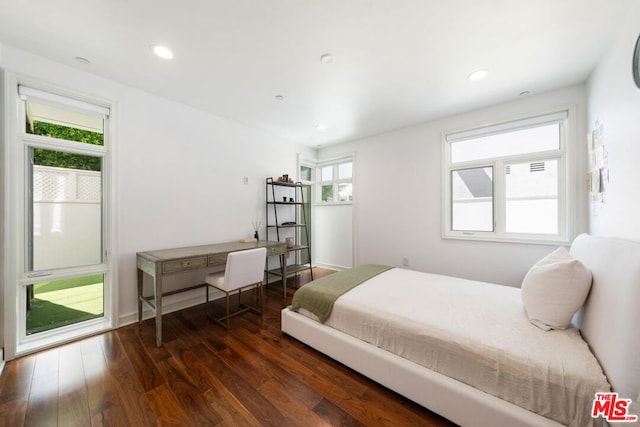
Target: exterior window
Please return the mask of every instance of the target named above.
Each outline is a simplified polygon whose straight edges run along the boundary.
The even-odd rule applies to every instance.
[[[312,168],[309,166],[304,166],[304,165],[300,167],[300,180],[304,182],[308,182],[312,181]]]
[[[482,167],[480,168],[474,168],[454,170],[451,173],[451,179],[452,187],[451,191],[452,207],[452,229],[459,231],[493,231],[494,222],[493,215],[493,167]]]
[[[567,112],[552,114],[476,129],[448,134],[444,140],[444,190],[443,237],[454,238],[507,241],[569,241],[569,196],[566,147]]]
[[[26,119],[26,126],[25,133],[35,135],[39,135],[71,141],[104,146],[104,117],[79,112],[53,105],[48,105],[42,102],[32,100],[27,98],[25,101]]]
[[[505,191],[506,195],[505,218],[506,233],[548,234],[553,235],[558,233],[558,159],[536,162],[514,163],[505,166]]]
[[[324,202],[333,202],[334,197],[333,194],[333,186],[334,185],[331,184],[327,185],[322,185],[322,192],[321,201]]]
[[[318,169],[319,191],[319,195],[318,199],[320,204],[339,203],[351,203],[353,200],[353,161],[350,159],[341,159],[341,160],[329,163],[322,164]]]
[[[109,124],[110,108],[19,85],[21,128],[17,136],[22,149],[25,172],[21,187],[22,199],[27,200],[24,213],[19,220],[25,250],[20,263],[24,269],[17,281],[17,295],[18,351],[34,348],[63,336],[81,335],[97,329],[109,328],[112,322],[111,309],[111,265],[106,255],[109,251],[108,233],[110,229],[108,196],[110,171],[107,166],[110,155]]]

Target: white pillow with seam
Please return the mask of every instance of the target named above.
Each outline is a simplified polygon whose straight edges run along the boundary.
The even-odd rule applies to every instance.
[[[581,262],[568,253],[564,247],[560,247],[536,263],[528,272],[523,280],[521,288],[521,296],[527,316],[531,323],[544,330],[568,328],[574,315],[584,303],[588,295],[592,281],[591,271]]]

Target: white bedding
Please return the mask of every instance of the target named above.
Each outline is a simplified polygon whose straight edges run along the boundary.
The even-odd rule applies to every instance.
[[[336,329],[517,405],[567,425],[582,426],[601,423],[602,419],[593,420],[589,415],[595,391],[609,391],[610,387],[597,361],[576,329],[544,331],[530,324],[522,306],[519,289],[401,269],[391,269],[356,287],[338,299],[326,324]]]

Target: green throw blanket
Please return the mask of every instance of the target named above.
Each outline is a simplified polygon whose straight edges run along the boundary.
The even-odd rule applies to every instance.
[[[335,301],[339,297],[354,287],[379,274],[392,268],[390,266],[371,264],[365,264],[350,270],[343,271],[332,274],[313,281],[303,286],[295,292],[290,309],[290,310],[297,311],[302,308],[316,315],[323,324],[330,315]]]

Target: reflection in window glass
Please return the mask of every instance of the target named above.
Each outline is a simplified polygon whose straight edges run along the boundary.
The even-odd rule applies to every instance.
[[[506,231],[516,233],[549,234],[554,234],[558,232],[558,160],[553,160],[510,164],[505,168],[506,200]]]
[[[493,231],[493,167],[485,167],[481,168],[472,168],[451,171],[452,226],[452,230],[463,231]]]

